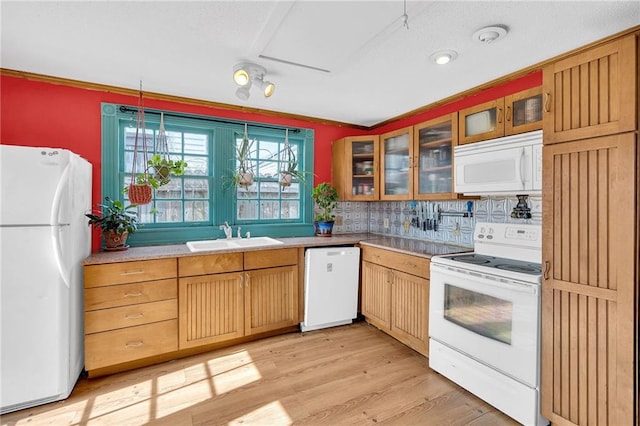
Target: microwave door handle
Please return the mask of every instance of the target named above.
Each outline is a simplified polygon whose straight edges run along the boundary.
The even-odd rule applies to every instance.
[[[525,152],[525,148],[523,146],[521,153],[521,155],[519,156],[517,169],[519,170],[521,185],[522,185],[522,189],[525,189],[525,179],[523,167],[524,163]]]

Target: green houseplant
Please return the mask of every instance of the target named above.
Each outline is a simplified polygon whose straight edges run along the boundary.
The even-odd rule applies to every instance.
[[[319,184],[313,188],[312,194],[312,198],[316,205],[320,209],[320,213],[316,215],[314,223],[315,232],[317,236],[331,236],[334,223],[335,217],[332,213],[337,206],[338,194],[336,188],[326,182]]]
[[[279,184],[284,188],[289,187],[294,179],[297,179],[300,183],[304,183],[306,176],[305,177],[306,172],[298,170],[298,160],[291,146],[287,144],[284,149],[280,153],[280,158],[282,162],[279,179]]]
[[[125,206],[120,200],[113,200],[109,197],[105,197],[105,202],[96,206],[101,208],[100,213],[89,213],[84,215],[89,218],[88,224],[97,227],[101,229],[104,237],[107,250],[123,250],[127,248],[126,242],[128,235],[135,233],[138,227],[138,218],[137,211],[134,205]]]

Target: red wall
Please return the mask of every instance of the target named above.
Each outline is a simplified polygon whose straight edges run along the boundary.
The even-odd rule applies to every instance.
[[[137,105],[137,96],[120,95],[105,91],[80,88],[4,75],[0,77],[0,144],[64,148],[76,152],[93,164],[93,203],[101,202],[101,102]],[[370,133],[379,134],[412,125],[494,99],[542,84],[542,72],[538,71],[517,79],[447,104],[385,125],[367,132],[353,127],[319,124],[302,120],[284,118],[160,100],[145,99],[145,107],[162,110],[180,112],[296,127],[310,128],[315,131],[314,168],[315,172],[314,184],[331,180],[331,142],[345,136],[353,136]],[[98,246],[99,236],[94,234],[94,249]]]

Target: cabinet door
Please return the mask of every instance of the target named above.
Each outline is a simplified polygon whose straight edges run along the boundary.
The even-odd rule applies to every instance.
[[[205,275],[179,279],[179,345],[180,349],[195,347],[244,336],[243,283],[243,273],[232,273]]]
[[[415,152],[414,171],[414,200],[447,199],[457,198],[453,191],[453,175],[452,171],[453,159],[453,147],[457,145],[457,114],[455,113],[417,125],[414,129]]]
[[[361,309],[362,313],[370,323],[386,331],[390,331],[391,325],[391,285],[393,278],[393,272],[389,269],[366,261],[362,263],[362,305]]]
[[[397,271],[393,271],[393,280],[391,302],[391,331],[396,338],[424,355],[428,357],[428,317],[429,295],[429,280],[412,275]]]
[[[544,143],[553,143],[619,133],[635,130],[637,101],[636,35],[630,35],[624,38],[619,39],[549,65],[543,71],[544,112],[543,116]]]
[[[245,289],[245,335],[250,335],[297,325],[298,321],[298,273],[297,266],[288,266],[284,267],[271,268],[246,272]]]
[[[381,187],[380,199],[385,200],[410,200],[413,195],[413,175],[411,166],[413,159],[413,127],[407,127],[396,131],[384,134],[380,136],[381,152]]]
[[[370,201],[379,199],[379,177],[379,140],[378,136],[361,136],[344,138],[333,143],[332,148],[332,181],[338,192],[340,199],[344,201]]]
[[[636,274],[638,259],[638,199],[638,154],[634,133],[545,146],[543,156],[544,166],[543,209],[543,265],[544,273],[542,299],[542,413],[554,424],[567,424],[634,425],[634,385],[638,372],[634,360],[634,347],[637,343],[637,331],[638,278]]]
[[[501,98],[468,108],[459,111],[459,143],[462,144],[470,143],[504,136],[504,98]]]
[[[525,90],[505,97],[505,135],[510,135],[542,129],[542,87],[536,87],[531,89]]]

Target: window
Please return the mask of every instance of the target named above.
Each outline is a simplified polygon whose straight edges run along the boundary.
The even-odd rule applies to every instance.
[[[296,179],[288,186],[281,186],[279,182],[280,171],[284,164],[282,153],[285,146],[285,129],[260,123],[248,124],[248,136],[253,142],[249,160],[254,174],[254,182],[247,186],[235,185],[234,172],[237,168],[236,145],[242,141],[244,122],[165,112],[164,120],[167,136],[169,155],[172,160],[182,159],[189,164],[183,177],[173,177],[169,183],[155,190],[152,204],[138,207],[142,225],[130,243],[137,245],[171,243],[182,243],[189,240],[220,238],[224,235],[218,226],[226,221],[233,226],[241,224],[243,235],[247,230],[254,235],[287,236],[313,235],[311,193],[312,178],[302,182]],[[102,104],[103,141],[102,187],[103,195],[128,201],[122,189],[131,182],[134,153],[136,158],[136,172],[144,171],[145,155],[140,136],[135,150],[135,135],[136,131],[135,108],[110,104]],[[313,130],[289,128],[288,143],[298,162],[298,170],[311,177],[313,159]],[[145,110],[146,132],[147,136],[146,159],[155,153],[160,115],[154,111]]]

